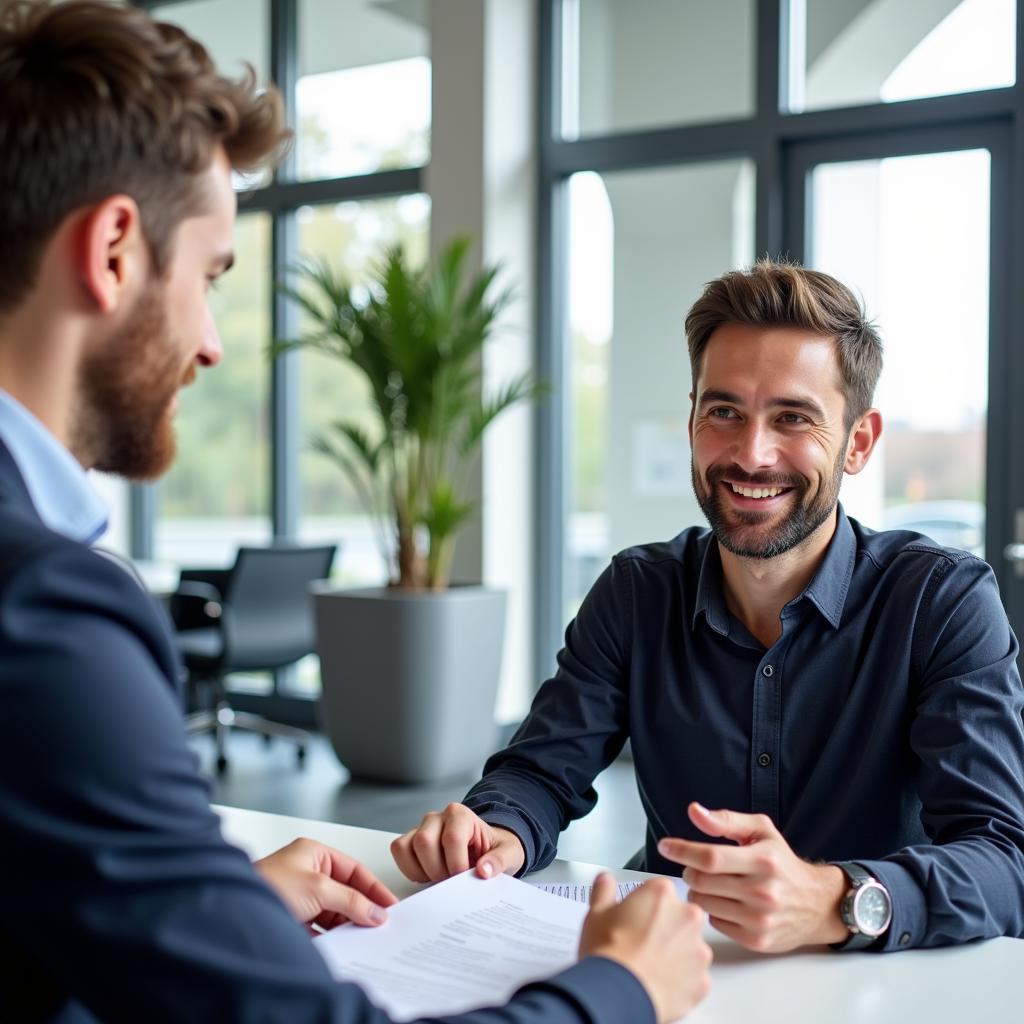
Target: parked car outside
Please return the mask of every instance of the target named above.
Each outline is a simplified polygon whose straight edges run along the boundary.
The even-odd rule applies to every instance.
[[[931,500],[891,506],[884,511],[885,529],[911,530],[925,535],[940,545],[963,549],[979,556],[984,557],[985,519],[985,507],[981,502],[958,500]]]

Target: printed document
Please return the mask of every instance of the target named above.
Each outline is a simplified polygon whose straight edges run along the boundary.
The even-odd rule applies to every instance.
[[[555,898],[532,885],[504,875],[485,880],[468,871],[415,894],[389,909],[389,921],[375,929],[346,924],[315,938],[314,943],[336,978],[358,983],[376,1004],[401,1021],[501,1004],[526,983],[545,978],[571,965],[577,958],[579,935],[588,908],[585,903]]]

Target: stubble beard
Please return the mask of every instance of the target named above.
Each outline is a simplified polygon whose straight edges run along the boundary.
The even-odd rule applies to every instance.
[[[726,550],[740,557],[765,560],[784,554],[801,544],[829,519],[837,506],[842,481],[845,451],[845,443],[836,460],[831,477],[817,494],[808,501],[806,495],[812,484],[802,475],[789,477],[776,474],[748,474],[733,466],[713,466],[706,473],[706,483],[700,478],[691,455],[691,476],[695,495],[718,543]],[[765,532],[757,530],[773,517],[774,513],[769,511],[725,509],[719,485],[727,475],[731,481],[749,486],[787,487],[796,492],[796,500],[788,514],[773,528]]]
[[[180,349],[173,344],[162,289],[154,281],[141,296],[127,321],[102,349],[83,363],[79,378],[79,405],[72,429],[72,448],[90,467],[134,480],[151,480],[163,474],[175,459],[176,443],[170,406],[175,393],[195,372],[189,368],[183,380]]]

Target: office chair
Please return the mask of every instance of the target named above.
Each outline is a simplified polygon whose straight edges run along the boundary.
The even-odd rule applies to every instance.
[[[183,569],[177,590],[170,598],[170,613],[176,629],[178,645],[189,673],[190,703],[200,707],[185,716],[189,733],[214,732],[218,773],[227,768],[226,739],[229,728],[239,728],[263,734],[267,741],[276,736],[295,742],[300,763],[304,760],[309,733],[250,713],[233,710],[228,702],[224,681],[228,673],[244,671],[273,671],[292,664],[314,651],[315,633],[309,586],[312,581],[328,577],[337,547],[240,547],[233,567],[226,569]]]

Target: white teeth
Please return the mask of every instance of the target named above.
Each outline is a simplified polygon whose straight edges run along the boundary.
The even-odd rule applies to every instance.
[[[780,487],[745,487],[734,484],[730,484],[734,492],[743,496],[757,499],[774,497],[781,493],[785,489]]]

